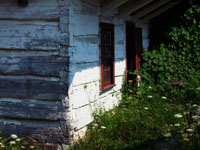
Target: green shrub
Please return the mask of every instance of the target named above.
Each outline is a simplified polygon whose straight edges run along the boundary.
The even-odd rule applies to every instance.
[[[200,25],[199,18],[200,8],[192,9],[191,7],[185,14],[182,22],[185,22],[179,27],[174,27],[172,31],[169,35],[171,41],[169,45],[161,45],[159,50],[148,51],[143,53],[143,63],[142,67],[139,71],[144,85],[156,85],[157,93],[163,93],[167,94],[167,96],[171,98],[176,97],[176,101],[179,103],[186,102],[191,100],[199,102],[199,93],[197,89],[200,84],[200,41]],[[165,84],[170,82],[171,83],[179,82],[186,83],[181,85],[175,85]]]
[[[150,95],[143,97],[140,93],[135,97],[128,97],[129,104],[128,106],[122,102],[119,107],[117,107],[110,111],[102,111],[94,116],[95,120],[91,125],[86,136],[78,145],[73,148],[76,149],[83,149],[92,150],[96,149],[99,150],[103,150],[118,149],[116,150],[125,149],[142,149],[147,148],[151,149],[155,145],[153,144],[163,139],[170,129],[170,124],[180,123],[184,121],[181,117],[178,121],[173,115],[178,114],[181,112],[179,107],[172,107],[167,103],[167,99],[156,94],[149,92]]]

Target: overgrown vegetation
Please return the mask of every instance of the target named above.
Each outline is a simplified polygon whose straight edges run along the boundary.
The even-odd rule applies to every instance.
[[[123,87],[123,97],[119,106],[110,111],[100,110],[94,115],[94,122],[89,127],[85,138],[81,140],[71,149],[76,150],[109,150],[113,149],[122,150],[127,150],[131,149],[140,150],[152,150],[156,149],[161,150],[164,146],[168,149],[191,150],[199,150],[200,148],[199,130],[200,118],[199,114],[200,84],[200,22],[199,18],[200,12],[200,8],[190,9],[184,14],[182,25],[178,27],[174,27],[172,31],[169,33],[170,41],[168,45],[162,44],[158,50],[151,51],[143,53],[143,64],[141,69],[136,71],[141,75],[140,88],[131,83]]]
[[[47,150],[47,149],[43,147],[38,145],[38,144],[35,140],[30,137],[19,138],[17,135],[13,134],[10,137],[6,138],[1,138],[0,136],[0,149],[3,150]]]

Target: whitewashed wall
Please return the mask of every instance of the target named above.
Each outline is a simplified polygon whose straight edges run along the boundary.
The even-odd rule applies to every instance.
[[[119,94],[122,87],[122,84],[125,73],[126,67],[126,38],[125,19],[120,19],[115,17],[118,11],[116,10],[108,14],[101,14],[98,0],[71,0],[69,8],[69,20],[70,42],[69,54],[70,58],[69,89],[69,106],[70,120],[71,130],[73,134],[75,139],[80,136],[81,137],[83,136],[86,130],[87,125],[92,122],[93,119],[91,115],[96,109],[103,107],[107,109],[111,109],[115,105],[117,105],[120,99],[121,95]],[[115,78],[116,86],[113,88],[104,92],[101,92],[101,84],[99,81],[101,80],[100,59],[100,31],[99,26],[100,22],[110,23],[115,25]],[[141,27],[143,30],[143,48],[148,48],[148,25],[143,25],[137,24],[137,27]]]
[[[92,119],[91,115],[97,107],[103,106],[107,109],[113,108],[113,106],[118,104],[119,96],[116,94],[119,93],[121,88],[123,76],[125,72],[125,56],[126,58],[125,49],[125,21],[116,19],[112,16],[107,16],[105,17],[100,15],[99,2],[92,0],[73,0],[71,4],[74,7],[70,7],[69,15],[70,14],[69,23],[70,21],[70,47],[69,51],[70,57],[69,92],[69,103],[70,107],[71,119],[72,132],[81,136],[83,135],[87,125],[91,123]],[[115,24],[115,76],[116,86],[109,90],[102,93],[100,89],[101,72],[100,71],[100,51],[99,46],[100,42],[99,31],[99,22],[105,22]]]
[[[148,38],[149,34],[149,24],[145,23],[147,24],[137,24],[136,22],[136,27],[143,29],[142,30],[142,36],[143,42],[142,40],[143,44],[143,49],[144,51],[148,50],[149,46],[149,36]]]

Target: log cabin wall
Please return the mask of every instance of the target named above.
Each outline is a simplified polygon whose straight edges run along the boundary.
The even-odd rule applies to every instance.
[[[0,0],[0,130],[1,136],[10,136],[10,134],[16,134],[19,136],[31,136],[40,142],[57,143],[68,143],[69,138],[68,131],[69,128],[67,119],[68,101],[67,97],[68,93],[68,83],[69,59],[68,55],[69,35],[68,20],[69,16],[68,5],[68,0],[29,0],[29,4],[24,7],[18,6],[17,0]]]

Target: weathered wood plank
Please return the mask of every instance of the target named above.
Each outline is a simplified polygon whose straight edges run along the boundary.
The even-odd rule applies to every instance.
[[[109,12],[107,11],[112,11],[114,9],[127,2],[129,0],[114,0],[110,2],[109,3],[104,5],[101,9],[101,12],[104,13]]]
[[[61,71],[65,71],[68,72],[69,68],[68,69],[69,60],[66,56],[66,58],[62,57],[37,57],[31,56],[33,57],[0,57],[0,74],[3,75],[31,75],[50,76],[57,76],[59,77]]]
[[[0,79],[0,97],[8,97],[25,98],[44,99],[52,100],[60,99],[60,95],[63,94],[63,95],[67,95],[67,83],[65,84],[60,85],[60,82],[56,81],[51,81],[32,79],[20,79],[22,80],[16,79]]]
[[[169,2],[171,0],[160,0],[162,1],[158,1],[154,3],[148,7],[138,12],[132,16],[131,17],[132,20],[135,21],[141,17],[145,16],[146,15],[156,9],[165,4]]]
[[[28,102],[15,102],[5,101],[1,101],[0,104],[0,116],[4,118],[30,119],[47,120],[65,120],[66,118],[66,113],[63,107],[60,105],[39,104]]]
[[[5,137],[9,137],[12,134],[16,134],[20,137],[24,137],[29,136],[33,138],[39,142],[42,143],[53,143],[58,144],[62,143],[69,144],[69,130],[67,126],[63,127],[41,127],[39,128],[35,127],[31,127],[23,125],[7,124],[5,126],[3,122],[0,122],[0,127],[2,132],[3,131],[1,134],[1,136]]]
[[[15,0],[10,0],[4,1],[6,0],[0,0],[0,18],[7,19],[7,18],[14,19],[46,19],[59,18],[59,9],[58,5],[57,0],[29,0],[29,2],[28,6],[24,7],[19,7],[17,1]]]
[[[141,0],[137,1],[131,5],[126,8],[122,10],[121,11],[118,16],[120,18],[122,18],[128,16],[133,12],[139,9],[153,1],[154,0]]]
[[[140,20],[137,20],[141,23],[146,23],[153,18],[157,16],[170,9],[179,3],[179,0],[175,0],[177,1],[170,2],[165,5],[157,10],[151,13]]]
[[[62,35],[59,31],[59,26],[58,22],[54,22],[28,21],[2,21],[1,19],[0,24],[0,48],[3,49],[16,49],[43,50],[59,50],[60,46],[60,44],[64,45],[68,45],[69,37],[68,33],[62,33]]]

